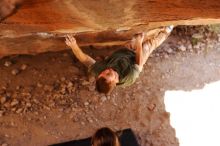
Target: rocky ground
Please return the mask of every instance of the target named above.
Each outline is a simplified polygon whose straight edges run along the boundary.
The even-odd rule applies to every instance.
[[[94,79],[90,80],[86,77],[86,69],[79,63],[70,50],[54,53],[46,53],[33,56],[24,55],[4,57],[0,61],[0,145],[5,146],[41,146],[76,139],[84,138],[92,135],[97,128],[107,126],[117,131],[128,127],[133,129],[138,139],[139,143],[143,146],[178,146],[178,140],[175,136],[175,130],[170,126],[169,115],[165,110],[164,99],[164,95],[167,90],[189,90],[201,88],[207,83],[220,80],[220,34],[217,27],[179,27],[174,30],[172,34],[166,42],[152,54],[144,69],[136,83],[130,87],[126,88],[118,88],[109,96],[97,93],[94,86]],[[97,59],[101,59],[110,54],[115,49],[99,50],[85,48],[85,51]]]

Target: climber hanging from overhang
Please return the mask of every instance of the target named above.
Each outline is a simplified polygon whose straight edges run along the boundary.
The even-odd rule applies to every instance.
[[[138,34],[133,37],[129,45],[126,45],[126,47],[115,52],[112,55],[101,61],[97,62],[92,58],[88,55],[83,52],[77,44],[76,39],[71,35],[67,35],[66,39],[66,43],[72,50],[77,59],[87,67],[89,74],[95,76],[96,80],[96,87],[97,91],[102,93],[109,94],[116,86],[120,86],[125,87],[133,84],[138,77],[150,55],[156,48],[164,42],[169,35],[173,29],[173,26],[164,27],[159,29],[159,31],[155,31],[151,38],[145,38],[145,34],[143,33]]]

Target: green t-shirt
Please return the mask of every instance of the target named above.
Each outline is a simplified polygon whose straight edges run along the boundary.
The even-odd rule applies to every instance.
[[[141,71],[135,61],[135,54],[133,51],[126,49],[122,49],[120,50],[115,52],[110,56],[106,59],[102,61],[98,62],[97,62],[90,67],[89,69],[89,73],[97,77],[102,71],[108,68],[111,68],[116,71],[119,75],[119,82],[117,85],[123,86],[127,86],[133,84],[138,77]]]

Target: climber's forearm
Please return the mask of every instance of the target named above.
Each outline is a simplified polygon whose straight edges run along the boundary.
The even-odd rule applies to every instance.
[[[94,64],[95,62],[95,60],[91,57],[83,52],[76,43],[75,45],[72,45],[70,46],[74,54],[79,61],[87,67],[88,67]]]
[[[75,37],[72,35],[67,35],[66,38],[65,43],[70,47],[71,47],[72,50],[77,59],[86,66],[88,67],[94,64],[95,62],[95,60],[88,55],[83,52],[79,47],[77,44]]]

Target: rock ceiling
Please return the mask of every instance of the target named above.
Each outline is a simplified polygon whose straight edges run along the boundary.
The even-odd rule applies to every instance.
[[[2,0],[0,3],[0,16],[2,20],[0,24],[0,56],[5,56],[13,54],[32,54],[49,51],[58,51],[66,48],[64,41],[64,36],[69,33],[75,34],[78,42],[81,46],[93,45],[98,46],[123,44],[131,38],[133,34],[144,31],[171,24],[178,25],[196,25],[220,23],[220,2],[215,0],[149,0]],[[16,9],[16,7],[18,3],[21,6]]]

